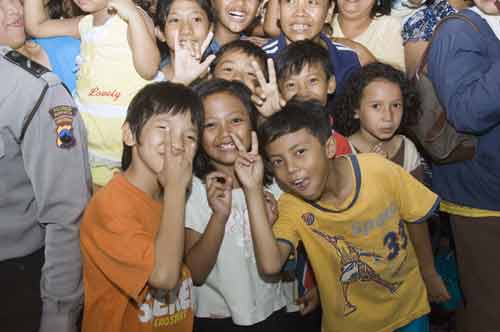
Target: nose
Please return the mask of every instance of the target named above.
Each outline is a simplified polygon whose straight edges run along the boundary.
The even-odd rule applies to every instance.
[[[7,3],[7,12],[11,15],[18,15],[22,14],[22,7],[19,0],[8,0]]]
[[[193,30],[190,22],[182,22],[179,30],[179,34],[182,36],[189,36],[191,35]]]
[[[298,165],[292,160],[285,160],[285,163],[286,169],[289,175],[293,175],[298,169]]]
[[[306,0],[298,0],[297,3],[297,7],[295,15],[298,16],[305,16],[306,12]]]
[[[234,70],[233,73],[231,80],[233,81],[237,81],[242,83],[245,84],[244,79],[244,77],[242,73],[238,70]]]
[[[175,138],[173,135],[171,140],[172,148],[173,152],[176,153],[182,152],[185,150],[185,146],[183,137],[180,135],[175,135]]]
[[[298,92],[297,90],[296,96],[305,101],[313,99],[312,96],[312,94],[310,90],[306,85],[305,82],[301,82],[303,83],[299,86]]]
[[[391,106],[388,106],[383,108],[383,115],[382,113],[383,118],[382,119],[386,122],[392,122],[392,121],[394,117],[393,110]]]
[[[225,123],[222,123],[222,124],[218,126],[217,137],[220,140],[230,136],[231,132],[229,124]]]

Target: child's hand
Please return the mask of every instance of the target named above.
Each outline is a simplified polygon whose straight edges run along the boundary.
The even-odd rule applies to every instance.
[[[183,190],[187,189],[191,183],[192,177],[192,164],[196,149],[196,143],[186,144],[180,147],[173,144],[171,135],[170,128],[166,127],[164,137],[164,145],[163,164],[162,168],[158,174],[158,180],[163,187],[164,188],[174,187]]]
[[[191,41],[185,41],[182,45],[179,39],[178,33],[176,34],[174,52],[175,56],[173,66],[174,75],[172,81],[186,85],[188,85],[207,72],[210,65],[215,59],[215,55],[210,55],[202,62],[200,62],[203,55],[210,43],[213,37],[213,33],[211,30],[201,46],[197,42]]]
[[[221,172],[213,172],[208,174],[206,178],[206,186],[208,201],[209,205],[213,211],[214,215],[218,215],[222,220],[226,221],[229,217],[231,212],[232,200],[232,178],[228,176]]]
[[[264,196],[266,207],[266,213],[268,221],[272,227],[278,218],[279,214],[277,202],[272,193],[266,190],[264,190]]]
[[[434,270],[429,273],[422,273],[423,279],[427,289],[429,300],[431,302],[439,303],[444,302],[450,299],[451,297],[447,290],[447,289],[440,275]]]
[[[305,315],[308,314],[317,308],[320,304],[319,294],[318,291],[317,287],[313,287],[313,288],[306,290],[305,294],[301,297],[296,300],[296,304],[300,305],[300,311],[301,315]]]
[[[371,152],[380,154],[381,155],[385,158],[388,158],[388,153],[384,150],[382,146],[384,142],[380,142],[382,143],[377,144],[372,148]]]
[[[139,14],[138,10],[135,5],[131,0],[110,0],[108,4],[108,12],[111,14],[118,14],[123,20],[127,22],[135,15]]]
[[[262,160],[258,152],[258,142],[256,133],[252,132],[251,152],[247,152],[243,144],[236,135],[231,133],[231,137],[239,153],[239,154],[235,162],[235,171],[242,186],[246,189],[253,189],[262,187],[264,169]]]
[[[255,71],[259,83],[259,87],[257,87],[256,92],[252,95],[252,99],[260,114],[266,118],[279,111],[285,106],[286,102],[281,96],[278,88],[274,63],[272,59],[268,59],[267,64],[269,76],[269,82],[266,81],[264,75],[255,61],[252,61],[252,65]]]

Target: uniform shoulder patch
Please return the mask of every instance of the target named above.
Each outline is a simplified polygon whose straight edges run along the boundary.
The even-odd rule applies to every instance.
[[[50,115],[52,116],[56,125],[56,145],[60,148],[65,148],[65,149],[73,147],[75,145],[76,141],[73,131],[73,119],[76,114],[76,108],[72,106],[66,105],[61,105],[56,107],[49,110]]]
[[[40,78],[44,74],[51,71],[49,69],[38,63],[30,59],[24,55],[14,50],[10,50],[5,56],[5,59],[14,64],[22,68],[34,76]]]

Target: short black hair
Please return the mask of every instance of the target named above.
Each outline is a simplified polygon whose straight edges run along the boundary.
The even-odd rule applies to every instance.
[[[219,63],[221,58],[224,54],[236,51],[236,52],[240,52],[250,57],[255,59],[261,66],[263,70],[264,75],[267,79],[268,75],[267,66],[266,62],[268,57],[266,53],[262,49],[251,42],[247,40],[238,39],[227,44],[222,47],[218,52],[216,58],[212,63],[210,67],[212,73]]]
[[[251,125],[254,130],[257,126],[257,116],[258,112],[255,107],[251,99],[252,92],[242,83],[238,81],[230,81],[222,79],[210,79],[195,86],[194,89],[202,101],[209,96],[220,93],[227,93],[238,98],[241,101],[249,115]],[[215,170],[213,166],[210,162],[210,158],[201,147],[197,152],[194,160],[193,169],[196,176],[202,179],[211,172]],[[204,121],[204,111],[203,109],[202,120],[202,124]],[[200,132],[200,136],[202,136],[202,132]]]
[[[193,90],[183,85],[169,82],[158,82],[149,84],[142,88],[135,96],[129,105],[125,121],[130,127],[132,133],[139,144],[140,144],[139,138],[142,130],[149,119],[156,115],[167,113],[174,115],[179,114],[190,113],[192,122],[198,130],[198,136],[201,132],[203,105],[201,100]],[[129,167],[132,160],[132,147],[128,146],[124,144],[121,169],[125,170]]]
[[[333,134],[329,125],[329,119],[324,107],[318,101],[301,101],[293,99],[280,111],[275,113],[259,126],[258,134],[259,140],[259,144],[266,157],[265,147],[282,136],[305,129],[318,139],[323,146]]]
[[[327,79],[329,79],[333,74],[334,69],[327,50],[325,48],[310,40],[302,40],[290,44],[278,53],[276,60],[277,81],[288,78],[292,75],[298,75],[305,66],[316,64],[320,64],[325,72]]]
[[[172,5],[176,0],[158,0],[157,4],[154,19],[155,26],[156,26],[163,30],[166,24],[166,19],[170,12]],[[208,0],[193,0],[203,9],[206,14],[208,18],[209,23],[212,23],[214,20],[213,12],[212,11],[211,6]]]
[[[387,64],[376,62],[364,66],[351,74],[349,78],[345,83],[341,94],[336,97],[334,111],[335,125],[335,129],[345,136],[351,136],[360,129],[360,120],[355,118],[355,111],[360,108],[361,101],[364,89],[373,81],[382,79],[397,84],[401,90],[403,101],[403,113],[399,132],[403,131],[408,126],[415,124],[418,120],[420,113],[420,100],[416,89],[403,72]]]

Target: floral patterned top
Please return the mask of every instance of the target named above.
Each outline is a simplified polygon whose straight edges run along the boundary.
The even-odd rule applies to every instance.
[[[438,0],[432,5],[423,7],[417,11],[404,22],[402,33],[403,43],[410,41],[417,41],[422,40],[429,41],[437,24],[441,19],[457,12],[448,2],[447,0]]]

